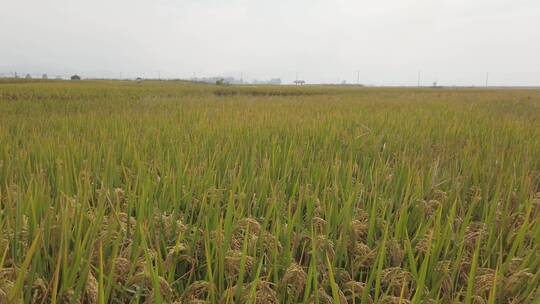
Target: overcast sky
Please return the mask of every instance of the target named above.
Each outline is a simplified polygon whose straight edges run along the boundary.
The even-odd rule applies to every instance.
[[[245,79],[280,77],[289,82],[298,77],[309,82],[356,82],[358,70],[360,83],[384,85],[416,85],[419,70],[422,84],[430,84],[435,81],[443,85],[483,85],[488,71],[491,85],[540,85],[540,0],[274,0],[270,1],[244,0],[91,0],[1,0],[0,17],[0,72],[65,74],[78,73],[85,77],[138,77],[175,77],[243,75]]]

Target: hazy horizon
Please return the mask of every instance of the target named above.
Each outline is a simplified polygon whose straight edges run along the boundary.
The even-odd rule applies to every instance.
[[[15,72],[22,76],[27,73],[65,76],[76,73],[86,77],[116,78],[120,77],[175,78],[230,76],[247,80],[279,78],[288,84],[297,77],[311,83],[358,82],[368,85],[416,85],[419,70],[422,86],[436,82],[443,85],[483,85],[489,71],[489,84],[495,86],[540,86],[540,42],[537,38],[540,25],[540,2],[528,0],[510,2],[501,0],[451,1],[389,1],[308,0],[271,2],[234,0],[225,3],[209,0],[175,2],[170,0],[146,1],[94,1],[90,2],[59,0],[44,2],[35,0],[21,1],[8,0],[0,13],[0,75]]]

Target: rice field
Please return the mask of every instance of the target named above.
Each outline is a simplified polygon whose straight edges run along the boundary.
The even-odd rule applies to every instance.
[[[352,87],[247,87],[197,85],[178,82],[48,81],[0,82],[0,303],[388,303],[540,303],[540,91],[526,90],[356,88]]]

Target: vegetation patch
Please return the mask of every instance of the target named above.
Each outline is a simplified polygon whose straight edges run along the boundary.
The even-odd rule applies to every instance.
[[[340,87],[228,87],[162,82],[50,81],[0,84],[0,303],[537,303],[540,297],[540,92],[532,90],[388,89]]]

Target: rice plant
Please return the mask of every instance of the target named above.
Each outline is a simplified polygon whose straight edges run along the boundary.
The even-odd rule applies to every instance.
[[[379,89],[343,87],[222,87],[170,82],[104,82],[0,82],[0,303],[533,303],[540,301],[540,90],[426,89]]]

